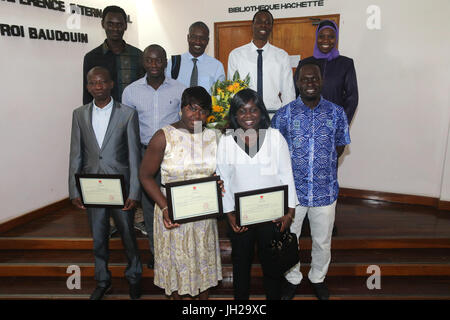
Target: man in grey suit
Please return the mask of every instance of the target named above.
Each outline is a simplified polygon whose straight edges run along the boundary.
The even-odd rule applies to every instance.
[[[74,110],[72,124],[70,154],[69,181],[69,196],[75,206],[81,209],[85,209],[75,182],[75,173],[94,174],[120,174],[124,176],[128,196],[123,209],[103,208],[88,208],[87,212],[94,241],[95,275],[97,286],[91,296],[91,300],[100,300],[111,287],[111,274],[107,267],[109,255],[109,217],[112,216],[121,235],[128,262],[125,275],[130,285],[130,297],[137,300],[141,294],[140,284],[142,269],[133,225],[136,202],[140,199],[141,192],[138,177],[138,173],[140,162],[140,148],[138,115],[135,110],[113,100],[111,96],[111,91],[114,84],[107,69],[100,67],[94,67],[87,73],[87,88],[95,100]]]

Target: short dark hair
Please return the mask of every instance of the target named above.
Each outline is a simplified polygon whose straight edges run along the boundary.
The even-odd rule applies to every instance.
[[[274,19],[272,14],[269,10],[265,9],[262,9],[258,11],[254,14],[252,21],[252,25],[253,24],[257,15],[261,13],[268,13],[270,15],[272,23],[273,25]]]
[[[203,109],[211,113],[212,109],[212,101],[211,97],[204,87],[199,86],[196,86],[185,89],[181,98],[181,108],[186,106],[195,104],[199,106]]]
[[[166,59],[167,59],[167,55],[165,49],[161,46],[157,44],[152,44],[148,46],[144,49],[143,54],[145,54],[148,50],[155,49],[160,50],[163,54]]]
[[[110,71],[106,68],[101,66],[96,66],[92,68],[88,71],[88,72],[86,76],[87,80],[89,76],[89,75],[93,73],[94,72],[103,72],[107,75],[109,80],[112,80]]]
[[[319,73],[320,71],[321,78],[323,78],[323,74],[322,67],[317,61],[313,60],[307,62],[306,63],[301,65],[299,69],[298,75],[298,79],[300,77],[300,73],[302,68],[309,65],[313,65],[318,67],[319,69]]]
[[[194,22],[189,28],[189,33],[191,33],[192,29],[195,28],[204,28],[207,32],[209,37],[209,29],[207,25],[204,22],[200,21],[196,21],[198,22]]]
[[[127,16],[125,11],[121,7],[112,5],[114,6],[108,6],[103,9],[102,14],[102,21],[103,21],[108,13],[121,13],[124,18],[126,24],[127,22]]]
[[[270,118],[262,98],[258,94],[257,92],[251,89],[243,89],[234,95],[234,96],[230,101],[230,127],[235,130],[239,129],[240,127],[236,119],[236,115],[239,108],[246,105],[251,101],[260,109],[261,113],[261,117],[259,125],[259,129],[265,129],[269,128],[270,124]]]

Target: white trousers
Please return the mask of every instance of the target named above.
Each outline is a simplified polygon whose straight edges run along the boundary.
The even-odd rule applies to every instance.
[[[335,217],[335,213],[336,201],[330,205],[319,207],[309,207],[297,206],[295,212],[295,218],[290,228],[291,232],[295,233],[299,239],[300,238],[303,221],[307,213],[309,220],[312,240],[311,263],[311,268],[308,275],[309,280],[313,283],[320,283],[324,281],[331,259],[331,240]],[[286,279],[291,283],[297,285],[300,283],[303,277],[300,271],[300,262],[285,274]]]

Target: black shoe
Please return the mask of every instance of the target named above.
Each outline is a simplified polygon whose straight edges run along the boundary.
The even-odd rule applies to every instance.
[[[113,235],[118,232],[118,229],[114,226],[110,226],[109,238],[110,237],[111,239]]]
[[[93,292],[90,297],[90,300],[101,300],[104,296],[111,288],[111,284],[109,284],[105,287],[103,287],[97,286]]]
[[[132,300],[136,300],[140,298],[141,296],[141,285],[139,281],[138,283],[132,284],[129,285],[129,293],[130,297]]]
[[[312,283],[312,284],[314,291],[315,294],[319,300],[328,300],[329,298],[329,291],[327,285],[323,282],[319,283]]]
[[[153,254],[152,256],[149,260],[147,264],[148,269],[154,269],[154,259]]]
[[[296,290],[298,285],[293,284],[286,280],[285,279],[282,285],[282,291],[281,300],[292,300],[295,295]]]

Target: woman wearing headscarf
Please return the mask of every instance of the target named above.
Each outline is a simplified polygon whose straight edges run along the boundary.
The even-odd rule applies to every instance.
[[[299,74],[300,67],[312,61],[314,61],[320,65],[322,70],[323,86],[322,95],[325,99],[343,107],[347,116],[348,124],[350,124],[358,104],[358,91],[356,75],[354,64],[352,59],[341,55],[336,47],[338,42],[339,32],[336,23],[330,20],[324,20],[319,23],[316,32],[316,40],[312,57],[305,58],[299,62],[294,77],[294,84],[295,84]],[[296,86],[296,95],[298,98],[299,92]]]

